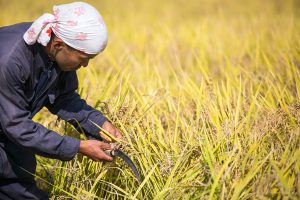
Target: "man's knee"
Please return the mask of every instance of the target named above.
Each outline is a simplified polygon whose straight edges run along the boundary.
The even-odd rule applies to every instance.
[[[48,200],[48,194],[37,187],[35,183],[33,182],[18,182],[10,180],[1,180],[0,183],[0,197],[3,198],[7,199],[11,199],[38,200],[36,199],[43,200]]]

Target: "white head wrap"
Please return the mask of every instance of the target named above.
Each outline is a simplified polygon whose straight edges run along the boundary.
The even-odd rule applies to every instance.
[[[55,35],[64,41],[68,45],[75,49],[79,50],[88,54],[97,54],[104,50],[106,46],[108,37],[107,29],[105,24],[99,12],[95,8],[88,4],[83,2],[75,2],[73,3],[65,4],[53,7],[54,14],[47,13],[38,18],[25,33],[23,37],[27,44],[31,45],[37,42],[45,46],[47,45],[50,40],[51,36],[51,32],[53,31]]]

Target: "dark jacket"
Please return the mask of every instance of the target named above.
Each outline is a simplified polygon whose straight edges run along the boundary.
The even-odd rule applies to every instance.
[[[23,178],[33,179],[30,173],[34,174],[36,165],[35,154],[62,160],[71,160],[79,150],[79,140],[75,138],[67,136],[62,136],[55,132],[48,129],[32,120],[34,116],[42,107],[46,106],[52,113],[57,115],[62,119],[74,122],[77,121],[84,132],[94,134],[99,132],[99,128],[92,123],[93,122],[101,126],[106,119],[101,113],[88,105],[85,100],[82,100],[76,92],[78,85],[78,79],[75,71],[65,72],[61,71],[55,62],[50,61],[48,57],[44,51],[43,46],[37,43],[33,45],[27,45],[23,39],[23,35],[32,23],[22,23],[14,25],[0,28],[0,178]]]

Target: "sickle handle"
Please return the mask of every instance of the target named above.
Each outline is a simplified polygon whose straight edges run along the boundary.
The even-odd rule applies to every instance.
[[[104,150],[104,153],[107,154],[107,155],[112,157],[116,156],[116,152],[115,151],[117,150]]]

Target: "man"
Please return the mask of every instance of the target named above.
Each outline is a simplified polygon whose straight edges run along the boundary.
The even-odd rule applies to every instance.
[[[112,157],[105,154],[103,150],[112,148],[111,144],[95,140],[81,140],[67,136],[62,136],[55,132],[48,129],[32,120],[35,114],[44,106],[48,108],[50,112],[71,123],[78,129],[89,135],[101,134],[95,123],[119,139],[121,134],[101,113],[87,104],[75,91],[78,86],[78,82],[76,72],[81,66],[86,67],[91,59],[105,49],[107,42],[107,30],[100,14],[95,8],[88,4],[80,2],[54,6],[54,14],[44,14],[33,23],[22,23],[0,28],[0,164],[0,199],[48,199],[48,195],[36,186],[33,175],[35,173],[36,163],[35,154],[67,161],[72,159],[79,152],[96,161],[111,161]]]

